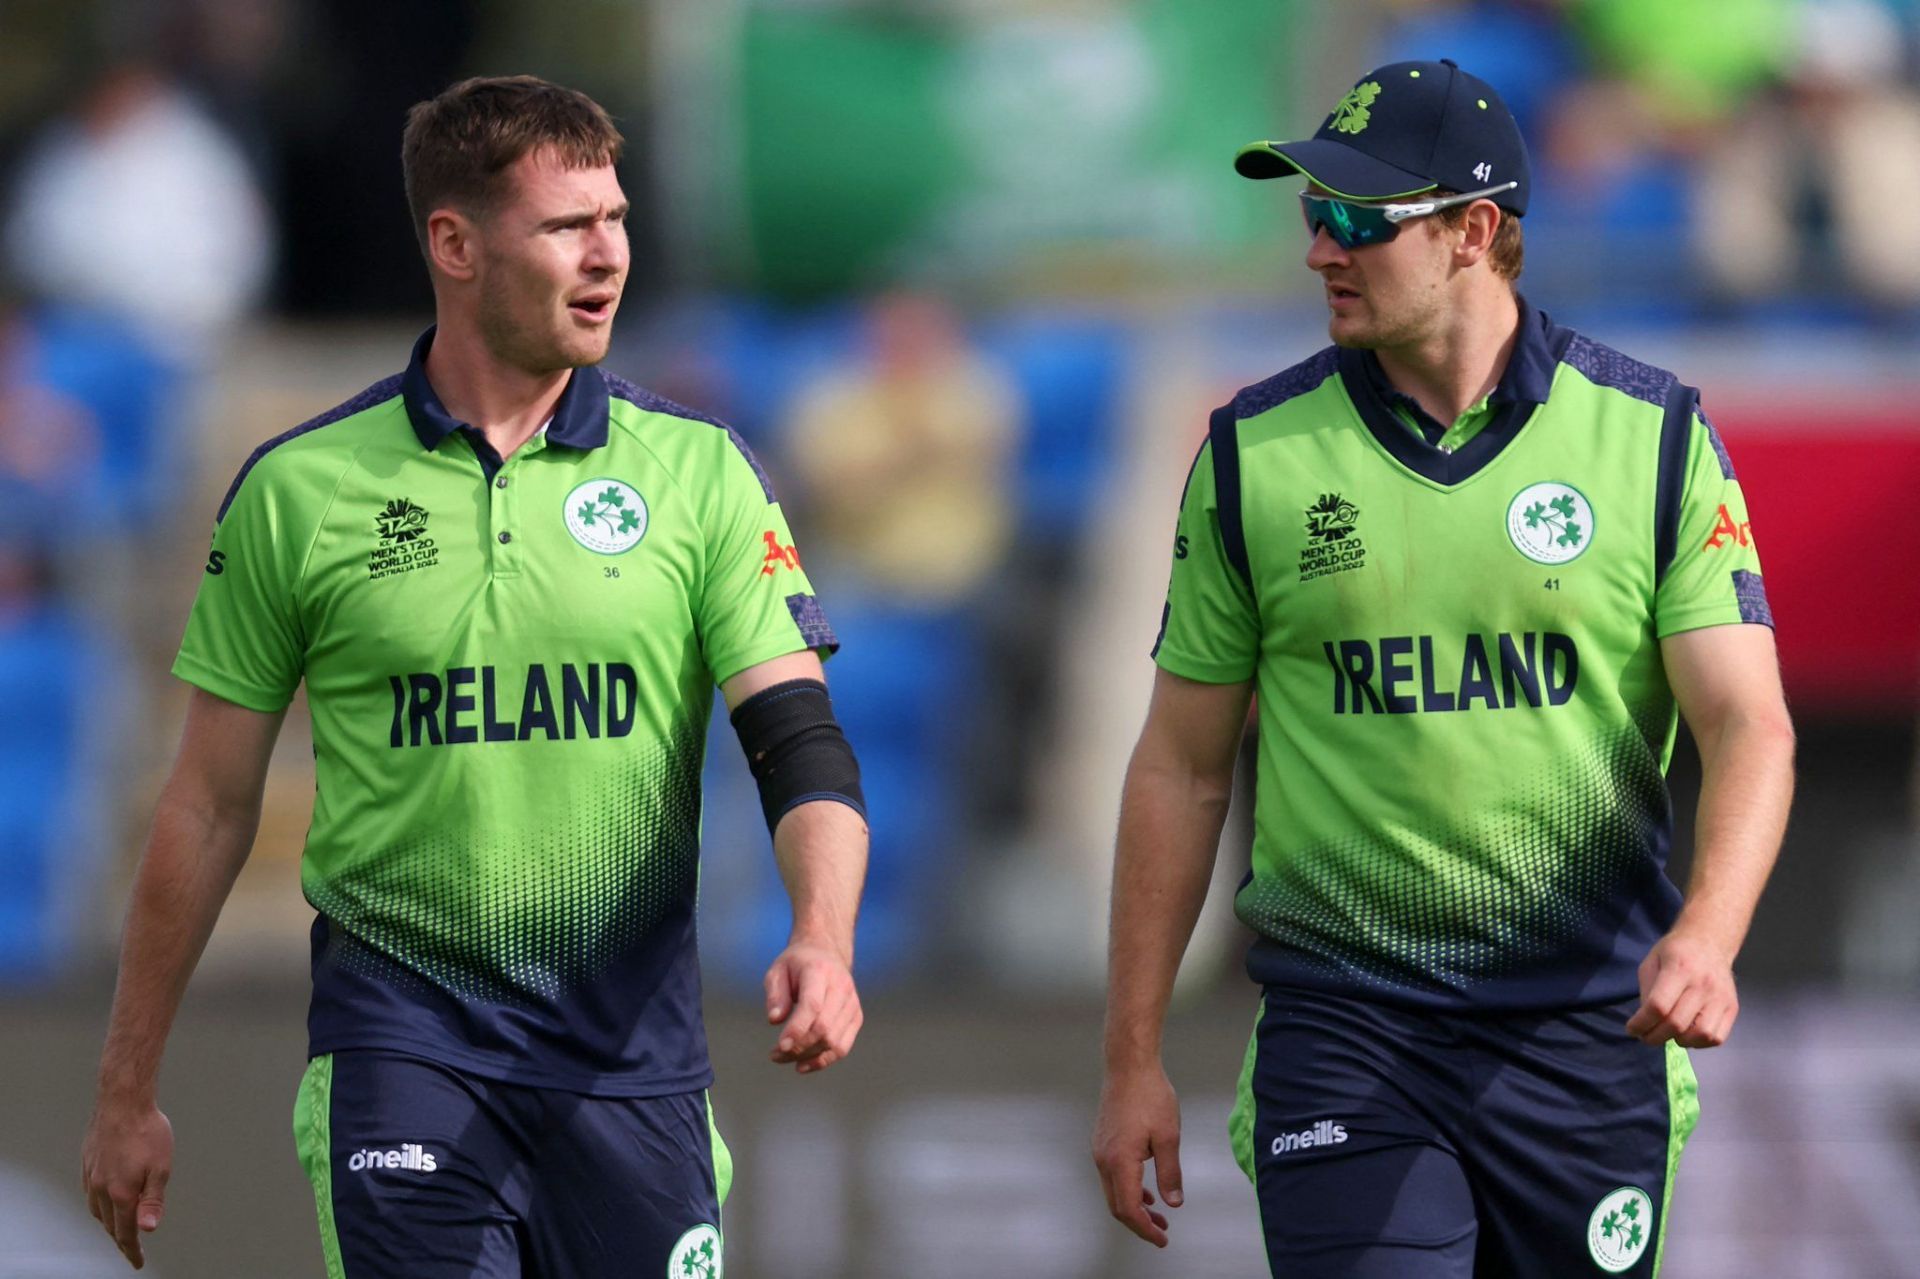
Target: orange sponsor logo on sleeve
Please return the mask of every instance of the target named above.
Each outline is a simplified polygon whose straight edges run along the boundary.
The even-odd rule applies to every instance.
[[[760,570],[761,575],[773,576],[778,567],[790,571],[799,570],[801,566],[799,554],[795,545],[783,545],[774,531],[768,530],[763,534],[766,550]]]
[[[1745,548],[1752,544],[1751,524],[1749,520],[1736,522],[1727,505],[1721,504],[1718,509],[1718,516],[1716,526],[1702,548],[1702,552],[1720,547],[1730,542]]]

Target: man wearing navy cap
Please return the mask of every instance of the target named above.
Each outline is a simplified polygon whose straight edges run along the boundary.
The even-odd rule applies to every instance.
[[[1361,78],[1308,141],[1246,146],[1235,166],[1247,178],[1301,177],[1308,267],[1322,278],[1333,344],[1216,409],[1182,495],[1151,707],[1126,778],[1116,855],[1104,1082],[1093,1148],[1113,1216],[1158,1245],[1181,1198],[1178,1104],[1159,1057],[1167,998],[1211,874],[1246,710],[1257,690],[1260,728],[1253,861],[1235,908],[1256,936],[1247,969],[1264,990],[1229,1127],[1238,1161],[1254,1183],[1274,1275],[1486,1279],[1658,1273],[1677,1158],[1698,1113],[1688,1049],[1722,1044],[1738,1012],[1731,966],[1779,846],[1791,793],[1792,747],[1759,562],[1734,468],[1690,385],[1552,322],[1516,292],[1531,174],[1519,130],[1492,87],[1444,61],[1389,64]],[[1692,869],[1685,895],[1664,874],[1673,821],[1664,775],[1681,714],[1698,742],[1704,775]]]

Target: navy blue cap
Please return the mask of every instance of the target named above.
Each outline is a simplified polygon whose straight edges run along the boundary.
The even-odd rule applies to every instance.
[[[1244,177],[1260,179],[1299,173],[1330,192],[1358,199],[1382,199],[1408,196],[1442,186],[1463,193],[1517,180],[1519,186],[1490,198],[1516,216],[1525,214],[1530,193],[1530,167],[1526,149],[1513,116],[1491,86],[1445,59],[1435,62],[1402,62],[1380,67],[1357,82],[1309,141],[1279,143],[1263,141],[1247,145],[1235,157],[1235,168]]]

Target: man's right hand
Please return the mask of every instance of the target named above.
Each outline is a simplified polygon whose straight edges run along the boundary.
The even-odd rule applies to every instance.
[[[1153,1209],[1154,1194],[1144,1186],[1144,1163],[1151,1158],[1161,1199],[1167,1208],[1178,1208],[1183,1201],[1179,1160],[1180,1121],[1177,1097],[1163,1069],[1157,1062],[1152,1066],[1123,1071],[1109,1070],[1104,1079],[1093,1137],[1093,1160],[1099,1172],[1111,1215],[1140,1237],[1160,1248],[1167,1245],[1168,1218]]]
[[[83,1142],[83,1185],[91,1211],[135,1270],[144,1266],[140,1234],[158,1229],[164,1209],[164,1195],[173,1157],[172,1125],[152,1101],[130,1102],[99,1098]]]

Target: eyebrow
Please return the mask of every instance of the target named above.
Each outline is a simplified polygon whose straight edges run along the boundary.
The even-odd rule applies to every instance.
[[[595,210],[583,210],[564,213],[544,220],[537,224],[536,230],[542,231],[553,230],[590,223],[603,217],[610,219],[623,219],[630,210],[631,206],[629,201],[624,201],[608,209],[604,215]]]

